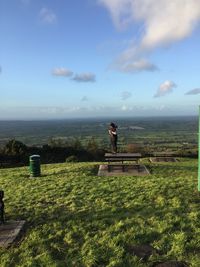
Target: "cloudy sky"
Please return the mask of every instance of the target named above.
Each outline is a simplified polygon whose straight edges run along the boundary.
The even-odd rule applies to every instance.
[[[44,0],[0,0],[0,30],[1,34],[0,51],[0,119],[25,119],[62,118],[108,116],[158,116],[181,115],[197,115],[200,102],[200,0],[60,0],[56,1]]]

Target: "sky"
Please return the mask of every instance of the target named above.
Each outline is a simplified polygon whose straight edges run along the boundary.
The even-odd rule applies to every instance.
[[[175,116],[198,115],[200,100],[200,0],[64,0],[0,0],[0,119],[62,119],[69,118],[141,116]]]

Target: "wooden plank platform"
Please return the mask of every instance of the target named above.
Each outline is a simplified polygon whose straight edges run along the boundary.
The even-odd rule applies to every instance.
[[[15,241],[17,237],[20,233],[25,224],[25,221],[23,220],[21,221],[8,221],[4,223],[6,224],[1,224],[0,227],[0,247],[5,248],[7,248]]]

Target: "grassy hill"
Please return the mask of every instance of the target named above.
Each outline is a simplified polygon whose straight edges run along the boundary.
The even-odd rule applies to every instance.
[[[194,267],[200,266],[200,195],[197,191],[197,160],[189,159],[182,159],[178,163],[150,163],[146,160],[143,160],[151,171],[151,175],[144,177],[134,177],[128,176],[120,177],[97,177],[98,163],[74,163],[42,165],[42,178],[29,179],[28,168],[0,169],[0,188],[5,191],[6,219],[25,219],[27,223],[23,239],[18,244],[7,250],[0,249],[0,258],[1,266],[39,266],[66,266],[122,266],[126,267],[133,266],[151,266],[153,262],[170,259],[184,260]],[[132,253],[131,247],[139,244],[149,244],[160,251],[160,255],[156,254],[152,256],[146,261],[142,261]]]

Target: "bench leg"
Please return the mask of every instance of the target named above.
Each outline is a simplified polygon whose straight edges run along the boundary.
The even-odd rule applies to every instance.
[[[111,161],[108,161],[108,172],[112,171],[111,170],[112,165],[111,167],[110,162]]]
[[[122,172],[125,172],[125,166],[126,165],[122,164]]]
[[[138,165],[138,172],[141,172],[143,169],[141,165],[139,163]]]

